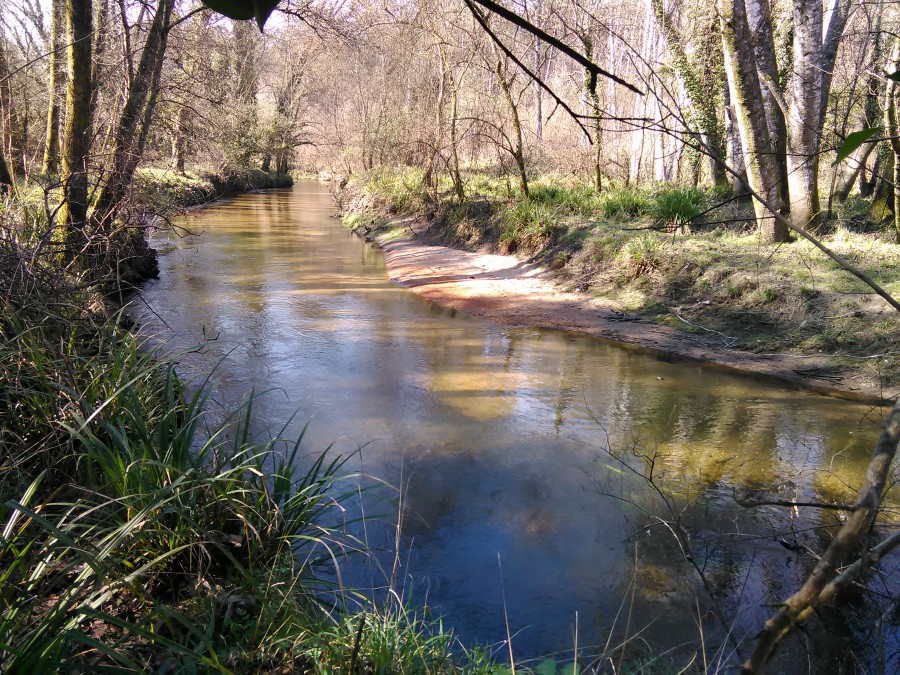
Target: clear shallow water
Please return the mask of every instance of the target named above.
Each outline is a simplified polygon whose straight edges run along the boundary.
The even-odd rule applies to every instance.
[[[288,436],[309,423],[303,446],[309,451],[359,452],[352,467],[402,489],[404,513],[399,544],[389,515],[397,510],[396,494],[387,489],[364,496],[366,512],[387,515],[356,530],[383,553],[379,562],[389,573],[395,549],[400,551],[399,585],[420,602],[426,601],[467,643],[495,643],[506,637],[505,607],[516,655],[529,658],[572,649],[577,614],[579,650],[639,631],[656,650],[697,640],[697,611],[707,624],[707,640],[716,642],[714,609],[668,530],[658,522],[677,512],[693,535],[692,544],[737,635],[755,632],[766,612],[762,605],[782,598],[806,567],[796,553],[768,538],[774,529],[787,544],[823,545],[817,525],[833,522],[829,514],[739,507],[734,496],[776,493],[783,498],[843,495],[859,482],[877,433],[881,410],[724,374],[692,364],[666,363],[586,337],[560,332],[504,327],[435,306],[388,280],[380,252],[349,233],[333,216],[335,209],[325,186],[304,182],[292,189],[244,195],[205,209],[180,223],[195,234],[159,240],[161,279],[148,285],[133,312],[147,331],[176,349],[203,347],[180,358],[182,374],[218,368],[214,379],[224,402],[238,401],[252,389],[263,394],[254,406],[260,434],[289,424]],[[868,639],[864,631],[847,631],[846,640],[832,640],[817,651],[816,660],[841,658]],[[385,576],[376,565],[357,562],[346,571],[350,584],[384,586]],[[652,470],[660,495],[619,461],[645,474]],[[807,664],[797,647],[784,663]],[[628,606],[614,620],[624,597]]]

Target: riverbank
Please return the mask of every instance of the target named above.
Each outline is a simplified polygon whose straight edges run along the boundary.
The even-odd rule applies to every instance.
[[[112,296],[97,293],[105,281],[76,276],[49,246],[52,222],[43,223],[17,194],[0,209],[0,546],[0,672],[116,671],[285,672],[465,672],[490,668],[490,656],[453,649],[454,637],[424,612],[392,597],[377,606],[356,589],[332,588],[342,557],[363,547],[343,531],[342,494],[357,494],[341,485],[342,459],[321,454],[301,457],[299,439],[274,437],[258,442],[251,439],[252,398],[230,411],[210,411],[212,392],[204,380],[182,383],[171,359],[141,343],[126,326]],[[206,197],[223,189],[213,181],[144,173],[134,204],[165,203],[171,212]],[[146,219],[121,227],[128,236],[143,237]],[[269,187],[254,178],[252,183],[223,183],[227,187]],[[136,208],[131,213],[165,215],[160,209]]]
[[[352,182],[337,196],[348,226],[382,246],[390,276],[424,298],[501,323],[577,331],[653,353],[665,360],[685,359],[850,399],[885,402],[895,399],[900,385],[900,361],[893,347],[900,320],[881,299],[867,294],[854,279],[798,242],[786,246],[764,245],[751,234],[709,231],[684,235],[661,234],[648,229],[648,219],[626,214],[640,212],[636,206],[600,221],[583,219],[592,206],[595,219],[602,206],[577,204],[564,218],[560,210],[484,191],[465,206],[453,205],[451,197],[417,192],[414,180],[389,181],[381,176]],[[828,238],[828,244],[858,263],[878,265],[878,275],[896,285],[895,269],[900,269],[900,248],[872,235],[857,235],[841,229]],[[535,212],[524,236],[515,215],[525,208]],[[560,206],[567,194],[548,190],[549,200]],[[692,212],[699,212],[699,205],[688,205]]]

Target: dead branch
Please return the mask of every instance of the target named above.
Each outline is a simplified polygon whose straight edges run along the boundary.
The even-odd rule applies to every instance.
[[[773,655],[779,643],[812,615],[818,608],[826,603],[851,582],[866,568],[900,543],[900,536],[895,534],[860,557],[858,561],[839,574],[839,569],[853,550],[865,544],[879,511],[882,496],[900,440],[900,401],[891,411],[872,456],[863,485],[850,515],[820,559],[804,584],[796,593],[786,600],[780,610],[764,624],[750,658],[742,667],[743,673],[762,673]]]

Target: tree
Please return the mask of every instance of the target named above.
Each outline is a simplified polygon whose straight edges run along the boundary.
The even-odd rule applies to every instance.
[[[63,46],[63,37],[66,31],[65,26],[65,0],[52,0],[51,11],[51,27],[49,73],[47,123],[42,168],[43,174],[54,174],[58,171],[59,153],[59,139],[60,109],[65,83],[65,73],[62,66]]]
[[[92,0],[66,0],[67,64],[68,68],[61,176],[63,180],[63,202],[59,217],[67,229],[67,238],[70,256],[81,246],[87,221],[88,199],[88,157],[91,137],[91,72]]]
[[[735,122],[742,145],[749,186],[777,210],[782,210],[783,204],[780,189],[781,181],[773,145],[766,122],[766,115],[744,0],[717,0],[720,19],[725,70],[736,118]],[[768,240],[776,242],[786,241],[788,237],[787,228],[770,214],[766,206],[758,201],[753,201],[758,224]]]
[[[168,39],[169,27],[174,0],[159,0],[148,33],[139,64],[117,123],[114,137],[111,166],[106,173],[105,182],[98,194],[95,206],[98,221],[104,226],[108,226],[125,194],[140,161],[159,93],[160,79]]]

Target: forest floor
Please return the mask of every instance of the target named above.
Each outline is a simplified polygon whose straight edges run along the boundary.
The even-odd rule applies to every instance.
[[[666,360],[686,359],[847,398],[890,402],[900,391],[900,352],[895,348],[900,316],[866,287],[802,241],[780,246],[763,244],[754,234],[731,227],[677,234],[654,232],[645,213],[615,218],[584,218],[579,205],[566,209],[530,204],[528,218],[520,218],[521,199],[480,194],[464,210],[433,198],[415,199],[382,177],[351,182],[338,197],[348,226],[382,246],[391,278],[425,298],[502,324],[551,328],[581,332],[647,352]],[[842,225],[825,237],[828,245],[878,277],[896,296],[900,279],[900,247],[889,242],[890,233],[852,232]]]

